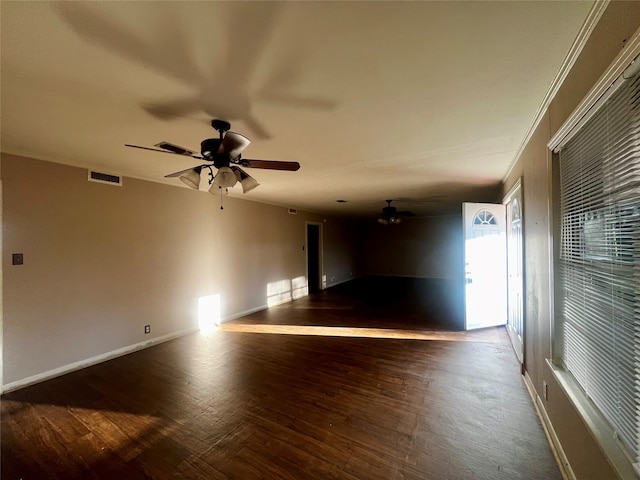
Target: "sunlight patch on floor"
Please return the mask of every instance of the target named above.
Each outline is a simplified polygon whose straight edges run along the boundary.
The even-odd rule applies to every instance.
[[[355,310],[357,307],[349,306],[335,306],[331,305],[325,306],[319,306],[315,304],[313,305],[292,305],[286,304],[288,305],[278,305],[269,308],[277,309],[281,309],[306,310],[337,310],[341,311],[350,310]]]
[[[323,326],[277,325],[249,324],[230,323],[220,325],[219,330],[234,332],[291,335],[308,335],[315,336],[348,337],[389,339],[456,341],[471,342],[494,343],[502,343],[497,327],[470,332],[460,331],[414,330],[358,327],[339,327]]]
[[[32,410],[35,405],[42,404],[46,405],[49,412],[54,414],[56,418],[64,418],[70,415],[79,418],[83,418],[83,424],[93,423],[102,425],[106,422],[113,422],[124,425],[127,424],[128,433],[134,436],[139,434],[142,430],[153,427],[156,427],[161,417],[155,415],[144,413],[133,413],[120,410],[116,408],[99,408],[69,404],[61,405],[57,405],[53,403],[48,399],[44,399],[14,400],[10,398],[3,399],[3,415],[15,415],[24,410]],[[105,420],[105,416],[110,417]]]

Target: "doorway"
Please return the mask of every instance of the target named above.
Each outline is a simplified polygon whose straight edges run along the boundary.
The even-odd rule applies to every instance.
[[[464,260],[465,264],[465,330],[505,325],[507,316],[506,245],[505,206],[501,204],[473,203],[463,203]]]
[[[307,272],[308,290],[309,294],[317,293],[322,290],[321,275],[322,277],[322,266],[321,262],[322,258],[321,251],[321,230],[322,224],[307,222],[306,227],[306,240],[307,262]]]

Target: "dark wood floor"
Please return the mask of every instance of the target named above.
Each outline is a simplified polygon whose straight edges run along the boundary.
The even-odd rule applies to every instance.
[[[333,289],[231,322],[208,337],[194,334],[2,396],[1,409],[1,479],[226,479],[416,479],[562,479],[522,380],[514,354],[502,328],[470,333],[443,330],[443,318],[433,321],[407,299],[394,307],[392,298],[368,297],[359,285]],[[299,334],[293,331],[296,325],[315,326]]]

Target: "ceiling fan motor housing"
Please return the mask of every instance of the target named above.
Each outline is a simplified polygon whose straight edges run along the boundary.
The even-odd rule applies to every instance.
[[[211,126],[220,133],[220,134],[222,138],[223,133],[229,130],[230,130],[231,126],[229,122],[223,120],[217,119],[213,119],[211,122]]]
[[[215,138],[209,138],[211,139],[206,139],[201,142],[201,153],[203,157],[209,160],[214,160],[215,157],[219,149],[220,145],[223,140]]]

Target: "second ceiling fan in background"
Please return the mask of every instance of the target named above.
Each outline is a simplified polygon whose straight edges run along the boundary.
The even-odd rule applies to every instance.
[[[413,217],[414,213],[407,211],[402,211],[398,212],[396,208],[391,206],[391,202],[394,200],[389,199],[385,201],[387,202],[387,206],[382,209],[382,215],[377,219],[378,223],[385,225],[392,225],[401,223],[403,217]]]

